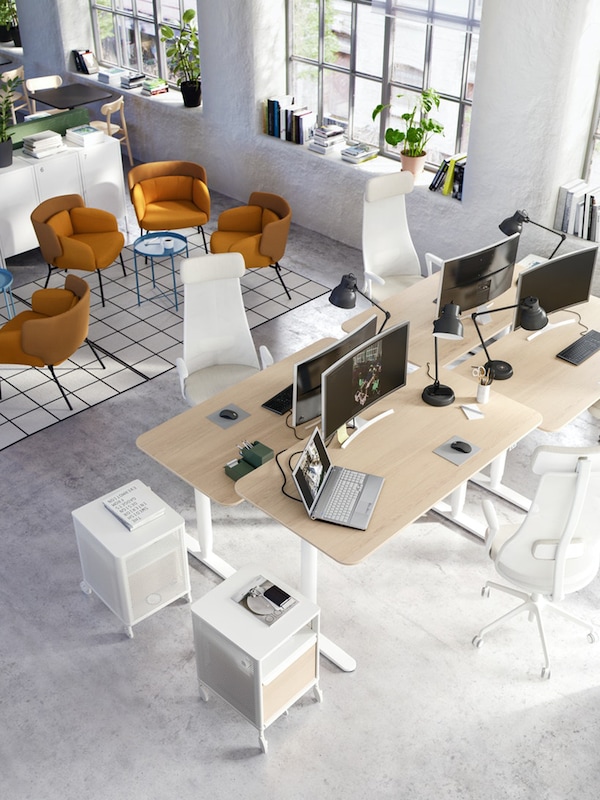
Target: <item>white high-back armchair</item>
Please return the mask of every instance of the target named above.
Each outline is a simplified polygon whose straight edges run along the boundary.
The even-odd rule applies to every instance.
[[[381,301],[418,281],[423,277],[418,256],[411,238],[406,214],[405,195],[413,191],[414,181],[413,174],[404,170],[394,173],[373,178],[366,183],[363,204],[362,248],[365,276],[365,293],[374,300]]]
[[[240,278],[245,272],[245,263],[242,255],[237,252],[193,257],[182,260],[180,271],[184,289],[183,356],[176,361],[183,398],[191,405],[195,405],[224,389],[250,376],[259,370],[259,362],[243,304]]]
[[[499,525],[494,507],[489,500],[484,500],[484,510],[489,527],[486,537],[487,550],[499,575],[511,583],[512,588],[488,580],[482,590],[482,596],[488,596],[491,587],[522,599],[521,604],[482,628],[472,641],[479,648],[485,635],[504,622],[524,612],[528,612],[530,620],[536,620],[544,655],[544,665],[541,672],[542,678],[550,678],[550,665],[543,625],[543,610],[552,611],[585,628],[590,641],[597,641],[597,632],[592,624],[564,610],[557,605],[568,594],[581,590],[595,579],[600,566],[600,447],[576,448],[543,446],[536,449],[532,457],[532,471],[541,476],[530,510],[520,525]]]

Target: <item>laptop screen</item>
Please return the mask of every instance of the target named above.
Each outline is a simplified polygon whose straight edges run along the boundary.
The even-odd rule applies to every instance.
[[[310,513],[318,497],[324,481],[331,465],[319,428],[317,427],[313,432],[298,461],[293,471],[293,477],[306,509]]]

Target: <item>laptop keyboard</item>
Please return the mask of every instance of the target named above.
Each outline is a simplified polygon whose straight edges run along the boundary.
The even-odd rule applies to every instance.
[[[327,519],[338,523],[343,524],[349,520],[356,502],[357,497],[361,490],[366,477],[365,473],[355,471],[347,469],[343,469],[340,473],[334,490],[324,510],[323,517]]]
[[[580,364],[600,349],[600,332],[594,330],[590,330],[570,345],[565,348],[557,354],[557,357],[569,362],[574,365]]]

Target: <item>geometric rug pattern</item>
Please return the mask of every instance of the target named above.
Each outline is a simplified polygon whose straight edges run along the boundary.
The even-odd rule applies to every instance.
[[[129,246],[123,249],[126,277],[119,261],[102,271],[105,307],[101,303],[96,273],[75,273],[88,281],[91,289],[89,340],[100,347],[103,369],[87,344],[54,370],[74,409],[69,410],[48,370],[8,365],[0,365],[0,450],[32,434],[172,369],[181,353],[183,309],[183,292],[178,276],[178,257],[175,264],[179,309],[175,310],[170,258],[154,258],[155,289],[152,284],[150,264],[145,265],[143,257],[137,258],[141,303],[137,302],[133,249]],[[283,277],[292,297],[289,301],[273,268],[247,270],[241,280],[244,302],[251,329],[325,294],[326,287],[282,267]],[[43,287],[45,278],[13,290],[16,313],[26,309],[34,291]],[[190,228],[180,232],[187,236],[190,256],[205,254],[201,234]],[[49,287],[64,286],[65,274],[57,272],[50,277]],[[0,302],[0,326],[7,319],[4,304]]]

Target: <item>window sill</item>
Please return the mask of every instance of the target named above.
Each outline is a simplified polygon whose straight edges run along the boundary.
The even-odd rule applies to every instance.
[[[177,89],[170,87],[168,91],[155,95],[143,95],[141,87],[130,89],[117,85],[101,83],[96,75],[90,75],[75,71],[69,73],[71,77],[81,81],[99,84],[106,87],[116,95],[121,94],[125,96],[137,97],[144,101],[173,106],[179,108],[185,108],[187,113],[202,110],[202,104],[196,108],[186,108],[183,103],[181,92]]]

